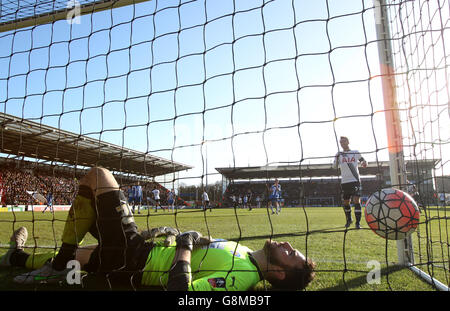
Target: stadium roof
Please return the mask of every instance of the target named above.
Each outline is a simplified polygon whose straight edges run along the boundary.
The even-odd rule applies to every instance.
[[[189,169],[193,167],[134,150],[129,149],[96,139],[20,118],[0,112],[0,152],[7,154],[32,158],[46,161],[63,163],[75,166],[91,167],[96,165],[105,167],[112,171],[152,177]]]
[[[337,170],[333,168],[331,164],[306,164],[304,165],[287,165],[269,166],[222,168],[216,168],[216,170],[228,179],[259,179],[288,178],[311,177],[324,177],[337,176]],[[360,171],[361,175],[375,175],[380,173],[380,168],[374,163],[365,168],[361,168]],[[382,167],[388,165],[384,163],[380,163]]]
[[[328,164],[313,164],[291,165],[266,166],[248,167],[240,167],[216,168],[216,170],[226,178],[231,180],[238,179],[263,179],[286,178],[295,178],[324,177],[339,176],[339,171],[333,168],[331,164],[327,163]],[[360,167],[359,169],[361,176],[368,175],[376,175],[381,174],[385,176],[389,176],[389,161],[378,161],[378,163],[374,162],[369,162],[367,167],[365,168]],[[440,160],[422,160],[418,161],[422,167],[433,168]],[[408,172],[413,162],[411,161],[406,163]]]

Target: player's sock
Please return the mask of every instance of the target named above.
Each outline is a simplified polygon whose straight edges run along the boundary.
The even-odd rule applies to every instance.
[[[65,225],[62,237],[62,242],[71,245],[79,245],[88,231],[89,231],[96,218],[95,208],[93,205],[95,199],[90,188],[86,186],[80,185],[78,193],[70,209]]]
[[[125,265],[129,259],[125,254],[126,250],[132,248],[143,240],[138,233],[137,229],[131,209],[127,203],[124,194],[119,190],[113,190],[97,196],[97,209],[98,217],[96,223],[98,229],[99,239],[98,257],[100,265],[99,268],[103,271],[111,271],[119,268]]]
[[[58,253],[52,263],[52,268],[58,271],[62,271],[62,270],[66,269],[67,263],[71,260],[75,259],[76,253],[76,252],[78,245],[63,243],[62,244]]]
[[[344,211],[346,218],[346,222],[347,220],[346,226],[349,226],[352,221],[353,221],[352,218],[351,213],[351,209],[350,205],[344,205]]]
[[[361,210],[361,205],[362,204],[359,203],[355,204],[355,208],[354,212],[355,214],[356,224],[359,224],[360,223],[362,211]]]
[[[75,253],[77,248],[81,243],[85,235],[90,229],[96,218],[96,213],[92,205],[95,199],[90,188],[81,184],[79,187],[78,193],[70,209],[66,220],[62,237],[62,245],[58,254],[52,264],[53,268],[60,271],[66,268],[67,262],[75,258]]]
[[[48,251],[50,252],[42,253],[36,253],[34,252],[30,254],[26,257],[22,254],[22,257],[17,260],[25,260],[24,265],[25,268],[30,269],[38,269],[43,267],[46,262],[48,262],[51,258],[55,257],[56,252],[54,251]],[[66,266],[65,266],[59,270],[62,270],[66,268]]]

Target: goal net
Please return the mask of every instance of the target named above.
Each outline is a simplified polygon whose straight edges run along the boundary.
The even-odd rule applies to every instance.
[[[25,252],[57,250],[61,243],[60,235],[80,179],[92,165],[111,169],[125,194],[131,198],[136,185],[143,187],[140,202],[131,200],[137,225],[143,230],[160,226],[173,226],[183,231],[195,229],[214,237],[229,239],[258,250],[265,240],[286,240],[316,262],[316,278],[308,290],[411,290],[448,289],[450,259],[448,209],[450,190],[450,96],[448,71],[450,4],[447,0],[426,1],[256,0],[135,0],[73,1],[1,0],[0,5],[0,186],[2,205],[0,215],[0,256],[8,252],[10,235],[22,225],[30,232]],[[363,201],[380,188],[416,186],[421,208],[420,225],[408,240],[396,242],[377,237],[365,224],[363,210],[362,230],[344,227],[339,171],[332,167],[341,136],[349,137],[351,149],[357,149],[368,163],[368,168],[361,168]],[[279,178],[283,197],[281,214],[271,214],[268,188]],[[6,287],[21,269],[3,269],[0,273]],[[208,193],[212,211],[202,209],[202,192]],[[168,192],[175,191],[175,209],[168,209]],[[160,189],[162,208],[156,205],[153,189]],[[250,190],[252,211],[241,201]],[[430,285],[417,280],[416,275],[424,276]],[[50,192],[54,205],[46,209]],[[97,242],[89,235],[87,243]]]

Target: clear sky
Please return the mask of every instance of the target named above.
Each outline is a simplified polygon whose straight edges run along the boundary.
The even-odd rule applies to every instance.
[[[0,34],[0,110],[4,112],[194,166],[193,170],[183,173],[181,177],[194,177],[188,183],[200,183],[202,174],[217,174],[215,167],[274,165],[281,163],[330,163],[338,148],[338,138],[342,135],[350,137],[350,147],[359,150],[368,161],[387,160],[387,144],[373,6],[372,0],[360,1],[338,0],[293,1],[289,0],[264,1],[260,0],[172,1],[152,1],[84,16],[76,23],[69,24],[65,20],[20,31]],[[449,127],[444,113],[442,121],[433,123],[429,138],[438,142],[439,149],[426,157],[442,157],[448,147],[448,134],[444,134]],[[441,92],[437,92],[438,102],[449,102]],[[219,175],[210,175],[209,181],[221,180]],[[405,123],[405,135],[412,126]],[[426,124],[426,118],[419,121]]]

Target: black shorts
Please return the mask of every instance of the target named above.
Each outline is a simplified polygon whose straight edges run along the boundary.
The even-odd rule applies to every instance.
[[[83,267],[85,271],[90,272],[86,281],[86,287],[90,288],[94,287],[98,289],[136,289],[142,286],[141,282],[144,268],[150,252],[154,246],[153,242],[145,242],[142,237],[136,237],[134,242],[124,251],[122,251],[122,256],[115,256],[115,259],[110,260],[109,267],[105,268],[100,259],[100,248],[98,245],[91,256],[88,264]],[[111,266],[111,264],[115,264],[115,266]]]
[[[121,191],[111,191],[97,196],[95,207],[97,218],[89,231],[98,241],[99,246],[94,252],[97,257],[91,256],[90,263],[94,270],[109,271],[118,269],[127,264],[127,257],[131,257],[133,254],[129,256],[127,252],[131,250],[140,248],[145,241],[139,234],[130,208],[126,202],[125,197]],[[98,258],[98,262],[94,261]]]
[[[133,287],[139,285],[143,267],[154,244],[150,242],[146,242],[143,237],[139,234],[132,214],[125,197],[121,191],[111,191],[97,196],[95,207],[97,215],[97,219],[89,232],[98,240],[98,245],[91,255],[89,261],[84,267],[85,271],[92,273],[101,278],[106,277],[108,286],[119,285],[129,286]]]
[[[360,197],[361,195],[361,187],[360,182],[351,182],[349,183],[341,184],[342,199],[347,200],[354,196],[356,196]]]

